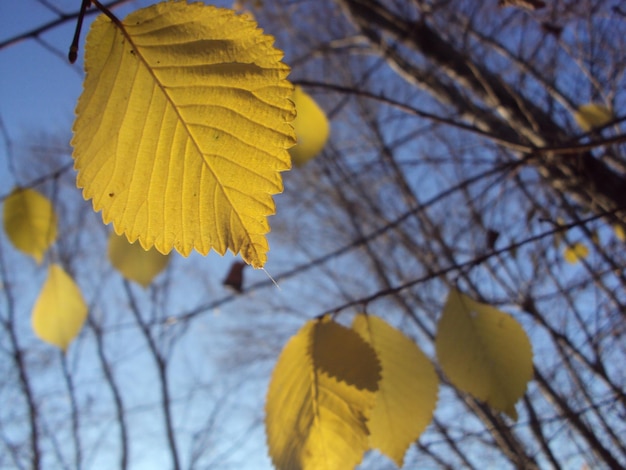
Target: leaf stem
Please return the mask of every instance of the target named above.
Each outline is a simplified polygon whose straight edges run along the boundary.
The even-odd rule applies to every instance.
[[[117,26],[121,29],[124,30],[122,23],[106,6],[102,4],[97,0],[83,0],[86,1],[90,1]]]

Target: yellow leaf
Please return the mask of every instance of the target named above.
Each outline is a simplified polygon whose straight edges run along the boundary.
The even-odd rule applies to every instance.
[[[153,278],[163,270],[167,265],[169,261],[169,255],[164,255],[153,249],[147,251],[138,243],[130,244],[125,236],[119,236],[112,232],[109,239],[108,252],[111,263],[122,275],[126,279],[139,283],[141,286],[146,287],[152,282]]]
[[[308,322],[288,343],[283,350],[273,372],[266,401],[266,432],[270,456],[277,469],[342,470],[353,468],[360,462],[364,453],[369,447],[366,421],[375,401],[375,392],[367,388],[360,389],[332,377],[324,370],[315,366],[312,352],[322,344],[336,349],[336,360],[351,362],[353,367],[373,371],[370,377],[360,376],[361,380],[369,387],[378,380],[380,368],[359,362],[354,364],[355,355],[342,344],[331,344],[326,335],[340,339],[357,334],[325,318]],[[350,331],[345,335],[335,332],[335,328]],[[332,372],[345,370],[340,366]],[[321,323],[325,328],[318,328]]]
[[[581,259],[583,259],[587,257],[589,253],[588,247],[582,243],[579,242],[567,247],[563,252],[563,256],[565,260],[569,263],[573,264],[577,263]]]
[[[495,409],[503,412],[516,421],[517,415],[514,405],[524,393],[533,373],[532,356],[532,349],[528,338],[522,327],[509,315],[489,305],[477,302],[453,289],[450,292],[439,323],[436,340],[436,352],[440,366],[453,385],[462,390],[487,403]]]
[[[6,198],[4,206],[4,227],[8,237],[17,249],[33,257],[40,264],[44,254],[57,237],[57,218],[51,202],[44,196],[35,190],[17,188]]]
[[[374,348],[382,366],[382,378],[376,397],[376,403],[367,424],[370,432],[370,444],[392,459],[398,466],[402,468],[405,453],[411,444],[419,437],[431,420],[437,402],[438,379],[433,366],[430,361],[414,342],[380,318],[359,313],[354,319],[353,329]]]
[[[270,229],[266,218],[276,211],[272,195],[283,191],[281,172],[290,168],[288,148],[296,142],[291,122],[296,112],[291,101],[292,85],[285,79],[290,69],[281,62],[282,52],[272,46],[273,38],[264,34],[255,23],[228,10],[197,3],[164,2],[133,12],[118,25],[102,14],[92,25],[86,44],[84,89],[77,106],[73,140],[77,183],[86,199],[92,199],[94,210],[102,210],[104,223],[112,222],[117,234],[125,233],[131,242],[138,239],[146,250],[153,246],[166,255],[173,247],[186,257],[194,249],[205,255],[212,248],[222,255],[227,250],[241,254],[244,260],[255,267],[264,266],[268,246],[265,235]]]
[[[626,233],[623,226],[621,225],[616,225],[612,228],[614,228],[614,232],[617,238],[621,241],[626,241]]]
[[[296,86],[292,98],[295,104],[297,112],[297,116],[293,123],[297,138],[297,145],[289,150],[293,163],[297,166],[302,166],[323,150],[330,133],[330,126],[325,114],[323,111],[311,97],[298,86]]]
[[[585,105],[580,106],[574,115],[574,118],[579,127],[584,131],[589,131],[595,128],[603,126],[615,118],[611,109],[601,104],[590,103]]]
[[[70,276],[58,264],[51,264],[48,270],[48,276],[36,301],[32,314],[32,323],[35,334],[42,340],[58,347],[65,351],[71,342],[79,334],[87,315],[87,306],[78,287]]]

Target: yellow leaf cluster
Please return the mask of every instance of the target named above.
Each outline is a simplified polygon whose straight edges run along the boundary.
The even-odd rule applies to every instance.
[[[266,409],[266,429],[268,443],[272,460],[278,469],[340,469],[353,468],[361,461],[363,453],[368,448],[368,433],[365,422],[375,400],[374,392],[367,388],[360,389],[343,381],[343,377],[331,377],[328,372],[315,367],[312,351],[319,350],[322,342],[325,348],[331,346],[338,362],[348,362],[342,353],[354,359],[355,353],[341,343],[333,344],[324,335],[330,335],[337,339],[349,338],[349,343],[353,346],[358,343],[358,334],[325,318],[307,323],[286,345],[275,367],[268,391]],[[370,376],[362,375],[369,388],[377,384],[379,367],[369,367]],[[368,347],[362,340],[357,349],[362,350]],[[321,322],[325,327],[319,328]]]
[[[563,256],[566,261],[571,264],[574,264],[583,259],[587,257],[589,253],[588,247],[584,243],[577,242],[565,248],[563,252]]]
[[[65,351],[73,339],[78,335],[86,318],[87,308],[79,288],[59,264],[51,264],[48,268],[47,277],[36,300],[32,313],[32,325],[34,333],[42,340],[56,346]],[[4,210],[4,228],[9,239],[16,248],[33,257],[39,264],[43,260],[43,256],[56,239],[57,233],[57,216],[49,199],[33,189],[15,188],[5,201]]]
[[[296,141],[290,121],[296,116],[291,99],[292,86],[286,79],[289,68],[281,62],[282,53],[272,46],[273,38],[263,34],[253,21],[237,15],[233,11],[196,3],[167,1],[134,12],[118,23],[101,14],[93,24],[86,41],[84,90],[78,102],[72,142],[78,186],[82,188],[84,197],[92,200],[94,210],[102,211],[104,223],[112,222],[116,233],[125,234],[131,242],[139,240],[145,250],[153,246],[166,255],[173,247],[186,257],[194,249],[205,255],[211,248],[222,254],[227,250],[241,254],[244,260],[255,267],[264,266],[268,246],[265,235],[270,229],[266,218],[276,210],[271,196],[282,191],[281,172],[290,168],[288,150]]]
[[[304,469],[327,470],[355,468],[369,448],[377,448],[401,466],[408,447],[423,431],[432,416],[437,396],[437,378],[432,365],[413,342],[379,318],[357,314],[351,329],[334,322],[327,316],[307,323],[286,345],[275,367],[268,392],[266,408],[266,423],[268,443],[272,460],[278,469]]]
[[[46,251],[55,240],[57,235],[57,217],[52,205],[48,198],[33,189],[15,188],[5,201],[3,214],[4,228],[9,239],[17,249],[31,256],[40,264]]]
[[[421,435],[431,420],[437,401],[438,377],[430,360],[410,339],[378,317],[358,313],[350,329],[340,325],[327,316],[308,322],[285,346],[275,367],[270,383],[266,405],[266,429],[270,455],[277,469],[333,470],[354,468],[368,449],[377,449],[401,467],[408,447]],[[435,346],[439,364],[453,385],[517,420],[515,404],[523,394],[533,373],[531,344],[521,326],[510,316],[488,305],[477,302],[453,288],[449,294],[439,323]]]

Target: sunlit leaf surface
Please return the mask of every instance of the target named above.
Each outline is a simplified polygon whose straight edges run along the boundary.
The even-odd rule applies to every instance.
[[[57,233],[57,217],[51,202],[44,196],[35,190],[16,188],[5,201],[3,215],[5,232],[12,243],[17,249],[31,256],[40,264],[46,251],[55,240]]]
[[[419,436],[430,422],[437,402],[438,379],[433,366],[430,361],[414,342],[380,318],[369,315],[359,314],[354,319],[353,328],[374,348],[382,366],[382,378],[376,397],[376,404],[367,423],[370,434],[370,442],[372,447],[377,449],[391,458],[398,466],[402,468],[405,453],[409,447]]]
[[[585,105],[580,106],[574,115],[574,118],[576,122],[583,131],[589,131],[593,129],[604,125],[614,119],[614,114],[609,108],[601,104],[590,103]]]
[[[579,242],[571,245],[564,249],[563,254],[564,259],[570,264],[574,264],[583,259],[587,257],[589,253],[589,248],[584,244]]]
[[[292,162],[297,166],[302,166],[317,155],[322,151],[328,139],[330,132],[330,125],[324,112],[314,100],[300,87],[296,85],[292,99],[296,106],[297,116],[293,123],[297,138],[297,145],[291,148],[289,152],[292,158]]]
[[[533,373],[532,352],[529,340],[521,325],[509,315],[489,305],[477,302],[453,288],[450,292],[438,325],[436,341],[436,350],[439,363],[445,374],[456,387],[487,403],[495,409],[504,412],[516,421],[517,415],[514,405],[524,393]]]
[[[73,339],[79,334],[87,315],[87,307],[80,290],[74,281],[64,270],[60,265],[53,264],[49,266],[47,278],[36,301],[32,314],[32,326],[37,336],[44,341],[56,346],[65,351]]]
[[[267,397],[266,410],[266,432],[270,456],[277,469],[342,470],[354,468],[361,460],[369,445],[366,421],[375,401],[375,392],[371,390],[378,381],[380,371],[379,367],[361,363],[365,371],[372,371],[369,377],[363,373],[356,374],[368,388],[358,388],[329,375],[326,371],[315,366],[311,352],[319,341],[332,347],[326,336],[341,337],[331,327],[319,329],[319,324],[331,324],[344,329],[341,325],[324,319],[310,321],[290,340],[283,350],[273,372]],[[342,361],[342,346],[337,344],[337,360]],[[331,373],[343,374],[343,366]],[[355,356],[348,353],[349,361]]]
[[[168,264],[170,255],[164,255],[154,249],[146,250],[138,243],[129,243],[125,236],[121,236],[111,233],[109,238],[108,251],[109,259],[112,265],[121,273],[124,278],[136,282],[146,288],[152,281]]]
[[[253,266],[260,267],[265,263],[268,246],[265,235],[270,229],[266,218],[275,211],[272,195],[283,191],[280,172],[290,168],[288,149],[296,141],[290,122],[296,114],[291,100],[292,86],[286,79],[289,69],[281,62],[282,52],[272,47],[273,38],[262,33],[255,23],[228,10],[197,3],[164,2],[133,12],[118,25],[102,14],[93,24],[86,41],[84,90],[77,105],[73,139],[75,166],[78,171],[77,183],[86,199],[92,199],[94,210],[102,211],[104,223],[112,222],[117,234],[125,233],[131,242],[138,239],[144,248],[155,247],[166,255],[173,247],[186,256],[194,249],[205,254],[212,248],[222,255],[228,248]]]

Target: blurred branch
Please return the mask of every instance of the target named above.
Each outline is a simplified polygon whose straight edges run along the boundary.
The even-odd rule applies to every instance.
[[[368,243],[401,224],[419,212],[450,196],[463,187],[469,186],[490,176],[506,171],[511,171],[523,164],[524,160],[505,163],[468,178],[456,185],[450,187],[434,196],[418,206],[411,208],[395,219],[368,234],[364,237],[355,238],[352,242],[311,261],[299,265],[287,271],[274,276],[276,281],[281,281],[303,273]],[[186,321],[198,315],[238,299],[240,295],[230,295],[201,306],[175,317],[175,321]],[[270,280],[255,283],[245,289],[248,294],[258,289],[271,287],[275,284]]]
[[[476,60],[467,49],[461,48],[425,19],[416,22],[399,16],[378,0],[340,0],[347,14],[360,32],[368,38],[373,47],[378,48],[381,56],[387,57],[391,68],[400,70],[403,77],[417,87],[425,88],[437,100],[455,110],[464,121],[475,123],[482,131],[495,136],[497,142],[510,148],[518,145],[521,152],[534,153],[537,148],[550,147],[569,139],[568,132],[558,124],[548,112],[518,89],[506,82],[500,74],[492,72],[485,61]],[[558,152],[541,152],[542,157],[534,162],[539,173],[554,190],[565,192],[583,208],[596,213],[612,213],[614,219],[626,225],[626,218],[612,210],[626,206],[626,195],[623,190],[626,185],[626,177],[608,166],[589,152],[579,152],[575,158],[560,158]],[[402,46],[427,62],[431,68],[415,65],[398,52],[398,46]]]
[[[14,161],[13,148],[13,143],[11,138],[8,132],[1,115],[0,116],[0,133],[4,141],[6,154],[8,171],[11,175],[13,180],[16,180],[17,174],[15,167]],[[0,203],[1,201],[4,199],[0,199]]]
[[[534,147],[529,146],[505,139],[495,134],[467,124],[417,109],[405,103],[383,95],[360,89],[349,86],[305,80],[295,80],[294,84],[308,87],[326,89],[344,94],[357,96],[369,99],[388,105],[412,115],[424,118],[440,124],[451,126],[486,138],[508,149],[528,154],[534,151]]]
[[[532,403],[526,394],[522,399],[527,413],[529,417],[529,421],[530,427],[536,439],[539,443],[543,452],[548,458],[548,459],[555,469],[560,467],[560,465],[550,448],[549,443],[549,438],[546,438],[539,418]]]
[[[590,443],[591,450],[603,460],[611,468],[623,468],[620,463],[611,453],[606,447],[604,447],[597,437],[581,418],[579,412],[570,407],[567,400],[562,396],[551,386],[550,381],[546,378],[536,368],[534,377],[542,391],[546,396],[567,419],[572,426]]]
[[[19,384],[25,400],[30,429],[30,468],[33,470],[39,470],[41,466],[40,444],[38,424],[38,411],[32,386],[26,369],[25,356],[18,339],[17,326],[15,322],[15,301],[11,287],[11,283],[7,276],[7,272],[2,249],[2,244],[0,244],[0,276],[6,301],[6,317],[0,318],[0,321],[7,332],[9,338],[12,356],[19,379]]]
[[[64,173],[72,169],[73,165],[73,161],[71,161],[50,173],[46,174],[19,186],[25,188],[33,188],[49,180],[53,180],[57,179]],[[11,196],[9,192],[4,194],[0,194],[0,202],[4,201],[7,197]]]
[[[437,123],[446,125],[487,138],[493,142],[510,150],[520,152],[524,154],[552,154],[557,155],[574,154],[610,145],[626,142],[626,134],[621,134],[584,143],[576,143],[536,147],[522,144],[504,139],[495,134],[458,121],[440,116],[418,109],[389,97],[357,88],[334,84],[304,80],[295,80],[294,84],[302,86],[329,90],[348,95],[358,96],[382,103],[403,111],[409,114],[425,118]],[[606,127],[626,120],[626,115],[611,121]],[[581,137],[587,135],[587,133],[580,136]]]
[[[105,354],[104,337],[101,325],[93,318],[91,311],[87,319],[89,325],[94,333],[97,349],[97,354],[107,383],[112,392],[116,415],[120,433],[120,445],[121,447],[119,469],[124,470],[128,469],[128,457],[129,453],[128,448],[129,444],[125,410],[119,385],[118,385],[112,370],[111,365]]]
[[[126,294],[129,301],[131,311],[147,343],[156,365],[159,379],[161,395],[161,405],[163,412],[168,443],[172,461],[172,468],[175,470],[181,470],[179,454],[176,442],[174,426],[171,411],[172,401],[170,397],[169,391],[167,371],[167,363],[160,351],[153,337],[148,324],[144,321],[131,289],[130,282],[124,279],[123,283]]]
[[[327,314],[335,315],[339,312],[351,307],[358,305],[365,305],[379,298],[394,295],[404,290],[448,274],[468,268],[472,268],[481,264],[492,257],[516,250],[526,245],[554,235],[602,218],[609,214],[596,214],[585,219],[567,224],[556,226],[555,228],[527,238],[518,242],[512,243],[500,249],[496,249],[461,263],[455,264],[441,269],[429,274],[402,284],[392,288],[384,289],[363,298],[348,302],[335,308],[326,311],[319,315],[320,316]],[[626,211],[626,208],[612,210],[613,213]]]
[[[71,411],[71,420],[72,438],[74,442],[74,462],[73,469],[80,470],[82,467],[82,448],[79,429],[79,414],[75,389],[72,376],[69,370],[65,352],[61,351],[60,353],[60,361],[62,366],[62,370],[68,393]]]
[[[42,34],[63,24],[78,18],[80,13],[77,11],[70,14],[60,14],[57,19],[25,32],[0,42],[0,50],[7,47],[11,46],[28,39],[33,39],[37,38]],[[132,0],[115,0],[103,5],[107,9],[115,8]],[[100,12],[99,10],[94,8],[86,11],[85,15],[90,16]]]

